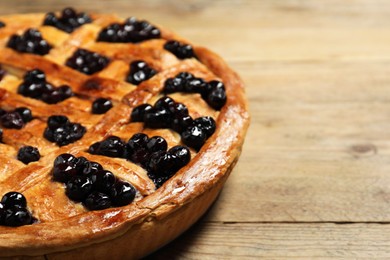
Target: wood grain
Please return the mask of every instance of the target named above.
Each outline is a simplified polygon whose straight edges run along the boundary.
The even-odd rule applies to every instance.
[[[73,6],[86,11],[114,12],[124,17],[137,16],[168,27],[197,44],[206,46],[220,54],[236,69],[246,82],[252,120],[242,156],[218,200],[205,218],[176,241],[152,255],[149,259],[230,259],[269,258],[273,259],[298,258],[389,258],[390,188],[390,18],[390,2],[385,0],[316,1],[274,0],[208,1],[204,0],[92,1],[43,1],[14,0],[0,2],[0,14],[23,12],[45,12]],[[335,223],[351,223],[344,225]]]

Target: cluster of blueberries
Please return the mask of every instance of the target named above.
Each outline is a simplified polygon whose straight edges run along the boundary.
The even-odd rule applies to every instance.
[[[17,129],[21,129],[26,123],[31,121],[33,118],[32,113],[30,109],[25,107],[19,107],[11,111],[6,111],[0,108],[0,121],[1,125],[5,128]]]
[[[100,210],[108,208],[112,206],[124,206],[130,204],[134,199],[136,194],[136,190],[130,183],[120,180],[110,171],[103,169],[102,165],[96,162],[90,161],[84,157],[76,157],[70,154],[61,154],[55,159],[52,172],[53,176],[53,180],[66,184],[66,190],[65,192],[68,198],[77,202],[82,202],[85,207],[90,210]]]
[[[102,141],[92,144],[89,148],[88,153],[102,155],[112,157],[124,158],[143,167],[147,170],[149,178],[153,180],[157,188],[159,187],[175,173],[189,162],[191,158],[190,150],[187,147],[178,145],[173,147],[168,150],[168,146],[166,140],[160,136],[154,136],[149,138],[146,134],[141,133],[137,133],[130,138],[127,143],[123,141],[117,136],[111,136]]]
[[[168,50],[169,51],[177,57],[177,58],[182,59],[192,58],[196,58],[193,48],[191,45],[182,43],[179,42],[174,40],[169,40],[171,41],[167,41],[164,45],[164,49]]]
[[[214,132],[216,128],[216,124],[213,118],[207,116],[194,119],[190,116],[187,108],[184,104],[174,101],[171,97],[165,96],[156,101],[153,107],[151,104],[143,104],[134,108],[131,114],[131,122],[144,122],[145,127],[154,128],[169,128],[181,134],[181,137],[184,144],[197,150],[201,148],[206,141]]]
[[[147,40],[151,39],[160,38],[160,30],[148,22],[144,20],[138,20],[134,17],[126,19],[124,23],[114,23],[102,29],[98,36],[97,41],[107,42],[126,43],[136,43]]]
[[[71,122],[69,120],[66,116],[60,115],[53,115],[48,118],[47,122],[47,126],[44,131],[44,137],[51,142],[55,142],[59,146],[63,146],[74,142],[82,138],[86,132],[86,128],[80,124]]]
[[[85,13],[84,12],[78,13],[72,8],[67,8],[63,9],[61,13],[61,16],[58,17],[52,12],[47,13],[44,19],[44,20],[43,24],[46,25],[55,27],[59,29],[68,33],[72,32],[77,28],[85,24],[93,22],[92,21],[92,19]]]
[[[168,78],[165,82],[163,91],[168,94],[169,93],[180,92],[193,93],[197,93],[201,94],[202,98],[208,103],[208,105],[217,110],[220,110],[226,103],[227,99],[225,87],[223,83],[219,81],[215,80],[209,82],[205,82],[202,78],[195,77],[193,74],[186,72],[181,72],[173,78]]]
[[[48,53],[52,47],[44,38],[43,40],[42,34],[38,30],[30,28],[30,29],[26,30],[22,35],[19,35],[15,34],[10,37],[8,42],[7,43],[7,47],[11,48],[19,52],[22,52],[35,54],[40,55],[44,55]]]
[[[66,66],[70,67],[82,73],[89,75],[91,75],[102,70],[107,66],[110,61],[109,58],[106,57],[97,53],[89,51],[85,49],[80,48],[75,51],[72,56],[68,58],[66,62]]]
[[[142,82],[149,79],[154,76],[157,72],[157,71],[150,67],[149,67],[147,63],[141,60],[137,60],[130,63],[130,70],[126,80],[130,83],[135,85],[139,85]]]
[[[29,164],[28,163],[37,161],[40,159],[40,155],[39,151],[36,147],[30,146],[22,146],[18,151],[17,155],[17,159],[25,164]]]
[[[23,194],[16,192],[12,191],[7,193],[2,197],[0,205],[0,225],[16,227],[19,226],[32,224],[35,220],[31,213],[27,208],[27,201]]]
[[[27,72],[24,76],[24,81],[19,85],[18,89],[18,93],[24,96],[40,100],[46,103],[51,104],[55,104],[60,102],[73,96],[74,94],[72,90],[68,85],[64,85],[57,87],[55,87],[51,84],[46,81],[46,77],[44,72],[38,69],[34,69]]]

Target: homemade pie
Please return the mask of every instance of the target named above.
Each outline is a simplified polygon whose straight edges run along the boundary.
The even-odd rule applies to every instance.
[[[0,256],[18,258],[30,257],[50,259],[126,259],[143,257],[175,238],[193,224],[207,209],[215,199],[239,157],[249,120],[243,84],[237,74],[231,70],[221,58],[205,48],[196,46],[164,28],[136,18],[121,19],[113,15],[89,14],[66,8],[60,13],[10,15],[0,17],[0,199]]]

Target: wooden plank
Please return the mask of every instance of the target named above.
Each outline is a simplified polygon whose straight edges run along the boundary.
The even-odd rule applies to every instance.
[[[390,162],[390,146],[389,137],[390,121],[389,92],[390,78],[388,71],[389,64],[385,62],[333,62],[289,63],[272,62],[268,63],[233,63],[234,67],[243,75],[247,82],[252,122],[240,161],[228,181],[209,219],[216,221],[390,221],[390,177],[388,173]]]
[[[229,224],[217,223],[199,223],[182,236],[173,242],[169,247],[161,249],[146,259],[263,259],[278,259],[295,258],[299,259],[330,258],[358,258],[367,259],[390,258],[390,241],[387,236],[390,231],[390,225],[370,224],[328,224],[324,223],[302,224],[285,224],[233,223]]]

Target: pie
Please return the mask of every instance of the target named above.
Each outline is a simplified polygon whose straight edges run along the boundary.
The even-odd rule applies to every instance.
[[[51,259],[103,259],[107,258],[120,259],[140,258],[152,252],[181,234],[203,214],[215,199],[239,157],[249,120],[243,84],[238,75],[217,55],[205,48],[196,46],[166,29],[137,18],[121,19],[113,15],[83,13],[68,7],[57,13],[0,16],[0,182],[0,257],[31,257]]]

